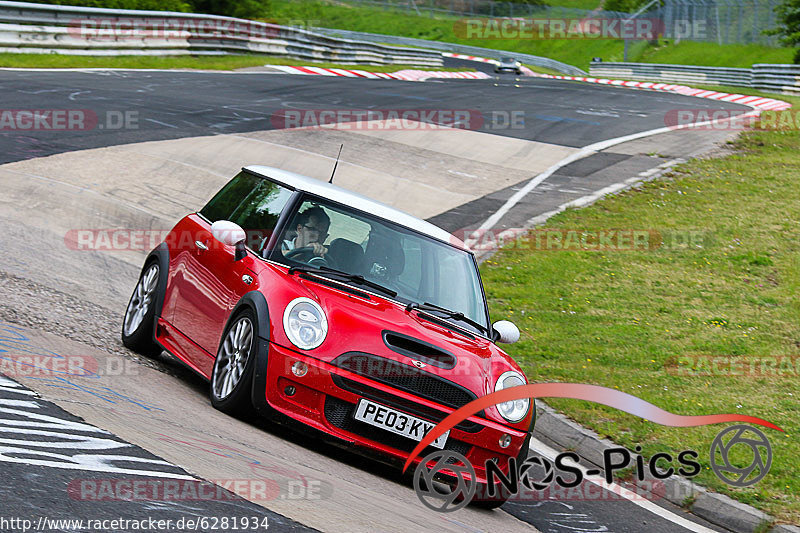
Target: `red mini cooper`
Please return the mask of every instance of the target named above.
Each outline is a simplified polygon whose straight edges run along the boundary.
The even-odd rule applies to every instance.
[[[402,463],[427,432],[450,412],[483,395],[527,382],[518,365],[494,343],[517,341],[520,331],[507,320],[491,324],[475,257],[462,242],[444,230],[388,206],[324,182],[275,168],[252,166],[243,169],[198,212],[184,217],[147,259],[123,319],[122,342],[139,353],[153,354],[165,349],[210,382],[211,405],[229,414],[253,408],[265,416],[277,412],[356,447]],[[504,466],[508,457],[525,460],[534,419],[532,401],[519,400],[493,406],[462,422],[433,442],[422,456],[438,448],[462,453],[475,467],[478,484],[486,482],[484,462],[495,457]]]

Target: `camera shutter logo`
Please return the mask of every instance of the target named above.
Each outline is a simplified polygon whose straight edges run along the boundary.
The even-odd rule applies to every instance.
[[[523,485],[531,490],[541,491],[546,489],[552,484],[554,477],[554,466],[551,461],[538,455],[535,455],[527,458],[525,462],[521,465],[519,475]],[[543,470],[543,475],[541,479],[537,481],[531,480],[531,470],[534,466],[538,466],[537,470]]]
[[[754,484],[763,478],[768,472],[771,466],[772,458],[772,450],[769,441],[764,433],[750,426],[744,425],[735,425],[727,428],[719,433],[712,442],[710,452],[710,461],[712,469],[721,480],[730,485],[738,487],[746,487]],[[745,467],[738,467],[731,464],[730,451],[737,445],[749,446],[752,452],[752,461],[750,465]],[[725,437],[730,433],[734,433],[726,442]],[[757,469],[758,473],[753,477],[748,479]],[[755,438],[746,433],[754,434]]]
[[[473,466],[464,456],[456,452],[448,450],[440,450],[433,452],[425,457],[415,469],[413,480],[415,492],[422,503],[430,509],[441,512],[452,512],[464,507],[473,499],[477,489],[476,474]],[[434,478],[441,472],[449,479],[456,478],[453,482],[434,482]],[[427,464],[432,461],[437,461],[429,470]],[[464,478],[466,473],[469,478]]]

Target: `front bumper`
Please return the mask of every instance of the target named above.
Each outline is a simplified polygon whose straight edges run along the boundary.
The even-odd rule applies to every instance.
[[[401,464],[418,442],[353,419],[353,412],[360,398],[366,398],[436,424],[455,409],[450,408],[296,352],[270,342],[269,347],[265,391],[254,390],[254,400],[260,394],[271,408],[291,418],[328,435],[347,442],[361,451],[378,454]],[[477,482],[485,482],[485,461],[496,459],[500,465],[506,465],[508,457],[517,457],[528,433],[484,418],[473,416],[451,430],[444,448],[463,454],[475,468]],[[298,361],[307,364],[307,373],[300,378],[292,373],[292,365]],[[500,447],[500,439],[505,435],[511,435],[511,444],[505,448]],[[437,449],[429,446],[421,453],[421,457]],[[420,462],[419,456],[413,464]]]

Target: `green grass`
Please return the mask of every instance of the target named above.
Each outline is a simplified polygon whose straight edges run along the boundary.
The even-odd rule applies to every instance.
[[[417,16],[404,11],[387,11],[373,7],[331,3],[315,0],[271,0],[270,18],[280,22],[402,36],[477,46],[506,51],[544,56],[587,70],[592,57],[601,57],[606,61],[623,61],[624,43],[618,40],[577,40],[573,39],[551,40],[507,39],[467,39],[458,36],[454,28],[459,17],[441,17]],[[628,61],[684,64],[737,66],[748,67],[755,63],[792,63],[793,50],[789,48],[775,48],[757,45],[720,45],[713,43],[682,42],[677,45],[671,43],[652,46],[643,41],[631,44]],[[598,4],[587,0],[574,0],[574,7],[593,8]],[[559,0],[558,5],[565,5],[563,0]]]
[[[506,51],[544,56],[587,70],[592,57],[601,57],[605,61],[623,61],[624,43],[618,40],[533,39],[469,39],[455,27],[461,17],[435,17],[411,15],[406,11],[385,10],[374,7],[335,3],[316,0],[271,0],[268,20],[309,27],[314,26],[361,31],[470,45],[493,49]],[[789,48],[775,48],[757,45],[723,45],[691,42],[650,44],[642,41],[630,44],[628,61],[719,66],[748,67],[755,63],[792,63],[794,50]],[[252,55],[209,57],[100,57],[45,55],[0,54],[0,66],[15,67],[76,67],[233,69],[264,64],[265,57]],[[552,0],[563,7],[578,7],[593,9],[599,3],[592,0]],[[267,57],[272,64],[303,64],[309,62]],[[406,67],[383,66],[370,69],[381,72],[389,72]],[[534,68],[538,73],[546,70]]]
[[[692,161],[676,168],[668,177],[600,201],[590,207],[565,212],[550,219],[545,228],[598,230],[618,228],[655,230],[662,233],[689,230],[702,237],[701,247],[677,246],[635,251],[540,251],[510,248],[501,251],[481,266],[492,315],[512,318],[522,328],[522,341],[508,348],[533,381],[583,382],[618,388],[674,413],[685,415],[736,413],[758,416],[780,425],[787,433],[765,430],[773,446],[774,458],[770,473],[756,485],[743,489],[731,489],[707,469],[709,445],[724,425],[670,429],[604,406],[573,400],[548,400],[553,406],[583,424],[629,448],[640,444],[648,457],[659,450],[674,453],[687,448],[699,451],[703,470],[695,481],[766,511],[781,520],[800,524],[800,478],[796,477],[800,423],[800,367],[785,376],[739,377],[681,376],[672,371],[682,355],[750,357],[800,354],[800,215],[800,98],[780,97],[792,102],[793,129],[783,131],[758,129],[743,134],[733,147],[737,151],[728,157]]]
[[[546,0],[545,4],[561,7],[578,9],[593,10],[602,6],[603,2],[602,0]]]
[[[311,65],[327,68],[361,69],[373,72],[393,72],[406,69],[415,69],[437,71],[454,69],[434,68],[404,65],[347,65],[260,55],[194,56],[117,56],[113,57],[79,56],[52,54],[22,54],[2,53],[0,57],[0,67],[29,68],[112,68],[135,69],[191,69],[214,70],[230,70],[247,67],[262,66],[266,64],[279,65]],[[470,71],[475,69],[459,68],[458,71]]]
[[[646,47],[637,61],[689,65],[721,66],[734,67],[749,67],[756,63],[793,63],[794,50],[790,48],[776,48],[750,44],[742,44],[720,45],[709,43],[684,41],[678,44],[662,45],[655,47]]]

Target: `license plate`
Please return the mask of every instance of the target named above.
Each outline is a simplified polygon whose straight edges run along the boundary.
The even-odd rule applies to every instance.
[[[355,419],[414,440],[420,441],[436,424],[370,401],[365,399],[361,399],[354,415]],[[429,444],[442,450],[449,435],[449,430]]]

